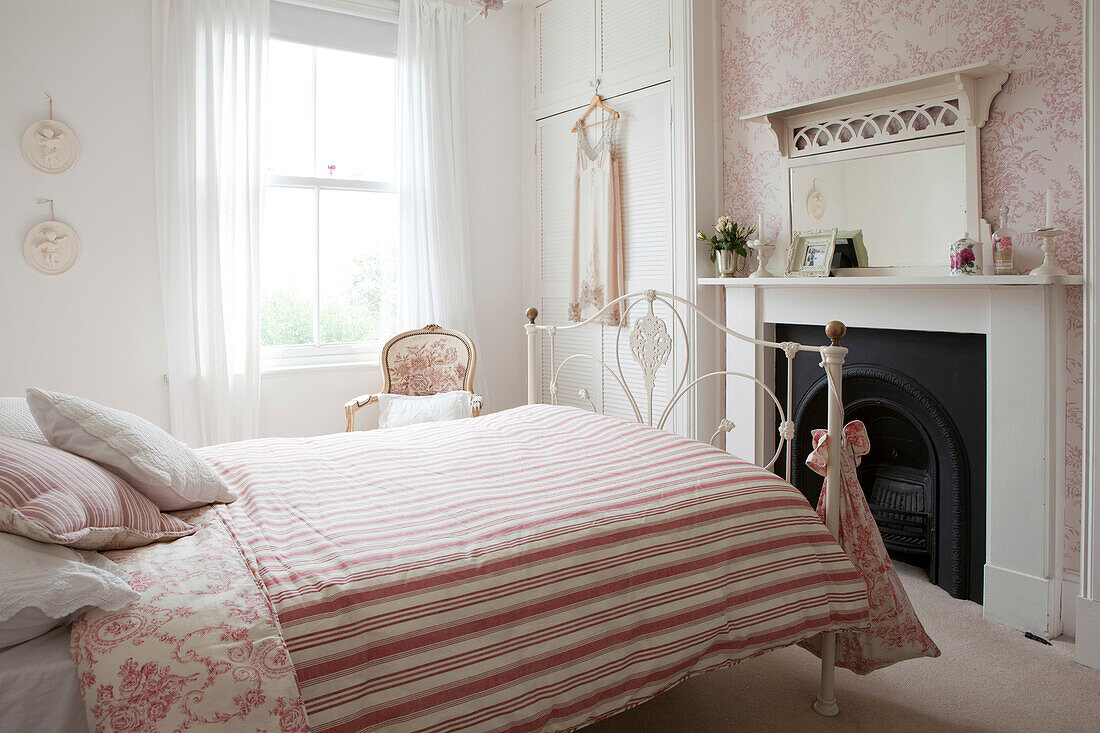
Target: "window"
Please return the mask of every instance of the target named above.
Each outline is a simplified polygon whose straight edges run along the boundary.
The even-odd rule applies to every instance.
[[[304,43],[301,34],[270,39],[265,105],[265,197],[260,248],[261,340],[264,362],[282,364],[359,360],[376,351],[395,328],[398,219],[395,167],[394,95],[395,65],[393,55]],[[277,15],[273,4],[272,25],[274,36]],[[312,17],[334,15],[315,10]]]

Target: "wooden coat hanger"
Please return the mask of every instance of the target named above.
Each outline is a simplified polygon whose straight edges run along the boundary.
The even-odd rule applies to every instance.
[[[605,104],[597,92],[592,98],[588,106],[571,129],[572,134],[581,130],[601,125],[613,119],[617,119],[621,116],[617,111]],[[597,108],[605,110],[610,115],[607,119],[587,125],[583,124],[585,120],[590,113]]]

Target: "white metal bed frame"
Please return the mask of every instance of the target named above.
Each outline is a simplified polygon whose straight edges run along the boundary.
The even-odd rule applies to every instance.
[[[669,293],[653,290],[645,290],[624,295],[612,301],[585,320],[564,325],[540,325],[535,323],[539,312],[533,307],[527,309],[528,404],[538,403],[538,336],[541,331],[548,337],[551,403],[557,404],[558,378],[563,367],[576,360],[591,360],[613,378],[622,390],[638,422],[663,429],[675,406],[693,387],[707,379],[735,377],[753,382],[767,394],[776,406],[780,419],[778,448],[764,469],[772,469],[785,445],[785,477],[789,482],[791,474],[791,445],[794,435],[791,407],[794,357],[800,352],[813,352],[821,356],[829,387],[827,430],[829,437],[827,487],[840,487],[840,449],[844,417],[841,373],[848,349],[839,344],[846,331],[843,323],[831,320],[824,329],[832,345],[808,346],[793,342],[774,342],[747,336],[725,327],[688,300]],[[770,386],[752,375],[724,370],[710,372],[687,382],[694,353],[686,324],[677,306],[681,306],[729,336],[757,346],[782,351],[788,360],[785,407]],[[615,368],[591,354],[571,354],[556,364],[555,338],[557,333],[601,323],[602,315],[620,303],[622,316],[615,335]],[[671,314],[684,342],[684,364],[674,391],[654,423],[653,394],[657,376],[673,355],[673,336],[665,320],[654,312],[656,303],[662,304]],[[813,706],[816,713],[831,717],[838,714],[834,688],[835,632],[822,634],[820,691]],[[629,352],[642,371],[646,399],[644,416],[623,372],[620,347],[622,333],[629,323]],[[825,499],[827,528],[837,537],[841,494],[838,490],[828,490]],[[727,433],[735,426],[724,418],[710,439],[711,443],[723,432]],[[631,309],[644,302],[647,306],[645,314],[631,318]],[[587,389],[581,389],[578,394],[595,410]]]

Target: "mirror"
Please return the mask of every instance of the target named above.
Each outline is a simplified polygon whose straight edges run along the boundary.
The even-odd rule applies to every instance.
[[[945,265],[948,245],[967,232],[965,145],[959,145],[889,152],[890,145],[865,148],[863,156],[830,161],[810,164],[806,157],[790,167],[790,208],[792,232],[827,229],[861,230],[867,257],[864,267],[920,267]],[[979,232],[970,232],[971,237],[977,238]]]

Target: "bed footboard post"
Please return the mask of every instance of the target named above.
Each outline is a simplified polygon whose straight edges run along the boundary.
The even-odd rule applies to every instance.
[[[827,425],[829,440],[828,444],[827,491],[825,499],[826,525],[835,538],[839,530],[841,465],[840,452],[843,433],[844,411],[842,396],[842,369],[848,349],[839,345],[846,332],[844,324],[838,321],[831,321],[825,328],[832,345],[822,348],[823,364],[828,380],[828,414]],[[821,715],[830,717],[838,715],[839,710],[835,699],[834,682],[834,669],[836,654],[836,632],[822,634],[821,657],[821,681],[819,693],[813,709]]]
[[[535,325],[535,321],[538,315],[538,309],[532,306],[528,308],[525,314],[528,322],[525,326],[527,337],[527,396],[528,404],[535,404],[537,400],[536,382],[537,378],[536,367],[536,347],[537,329]]]

